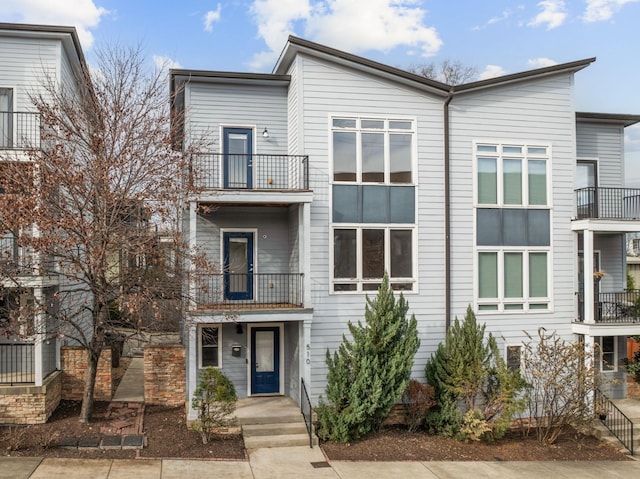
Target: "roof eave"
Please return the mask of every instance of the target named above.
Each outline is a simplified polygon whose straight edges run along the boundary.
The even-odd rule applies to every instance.
[[[587,112],[576,112],[576,120],[584,122],[591,122],[617,124],[626,128],[640,122],[640,115],[607,113]]]

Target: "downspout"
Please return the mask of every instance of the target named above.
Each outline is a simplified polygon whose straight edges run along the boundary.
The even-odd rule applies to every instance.
[[[444,173],[445,221],[445,331],[449,330],[451,323],[451,244],[450,232],[451,226],[450,212],[451,208],[450,201],[450,142],[449,115],[449,105],[453,98],[454,93],[453,88],[451,88],[445,101],[443,110],[444,138]]]

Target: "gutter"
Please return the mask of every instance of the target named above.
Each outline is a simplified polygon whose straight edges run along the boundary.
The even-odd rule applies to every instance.
[[[448,331],[451,325],[451,243],[450,232],[451,228],[450,181],[450,136],[449,113],[449,105],[453,98],[454,92],[453,88],[451,88],[445,101],[443,110],[444,158],[444,178],[445,214],[445,331]]]

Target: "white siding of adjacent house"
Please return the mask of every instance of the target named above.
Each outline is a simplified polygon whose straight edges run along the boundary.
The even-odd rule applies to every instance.
[[[576,153],[575,148],[575,122],[572,98],[573,82],[570,73],[508,85],[455,97],[451,104],[451,128],[452,242],[452,312],[462,319],[468,304],[474,302],[474,283],[477,273],[474,269],[475,233],[473,140],[489,142],[537,143],[551,146],[552,203],[551,216],[551,254],[549,265],[553,269],[552,282],[549,286],[552,297],[552,312],[495,313],[483,312],[477,315],[478,321],[487,323],[487,331],[508,344],[516,344],[528,340],[525,331],[535,336],[539,327],[544,327],[549,331],[556,331],[568,339],[571,332],[571,323],[575,315],[575,239],[570,227],[570,219],[573,215],[573,189]]]
[[[364,319],[365,294],[330,294],[330,251],[334,244],[330,232],[331,213],[330,162],[330,116],[337,115],[402,118],[414,119],[417,126],[417,166],[416,210],[419,232],[416,250],[415,276],[419,293],[406,293],[411,312],[416,315],[422,345],[416,356],[413,376],[422,377],[425,362],[444,334],[444,236],[443,231],[444,219],[442,99],[359,72],[300,55],[297,60],[297,100],[303,102],[301,108],[304,113],[300,134],[304,144],[304,154],[309,155],[311,188],[315,197],[311,206],[310,283],[314,311],[311,335],[311,395],[315,401],[325,388],[327,370],[325,360],[326,349],[335,350],[340,343],[343,334],[348,334],[347,321],[357,322]]]
[[[33,39],[22,37],[0,37],[0,87],[14,88],[13,109],[18,112],[34,111],[29,96],[43,91],[43,86],[49,79],[54,81],[57,77],[60,46],[60,41],[53,39]]]
[[[624,187],[624,163],[623,158],[624,144],[624,135],[623,128],[619,125],[614,125],[603,123],[587,123],[578,121],[576,134],[577,142],[577,158],[598,159],[598,187]]]

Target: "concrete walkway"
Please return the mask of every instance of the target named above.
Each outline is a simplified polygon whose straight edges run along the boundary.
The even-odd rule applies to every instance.
[[[332,461],[329,465],[320,448],[299,447],[254,449],[249,451],[249,461],[165,460],[134,459],[130,460],[33,458],[0,457],[0,478],[23,479],[53,479],[57,478],[72,479],[120,479],[134,477],[138,479],[185,479],[214,478],[260,479],[315,478],[350,479],[424,478],[439,479],[480,478],[529,478],[538,479],[542,477],[596,479],[610,478],[625,479],[640,477],[640,461],[616,462],[601,461],[585,462],[358,462]]]
[[[112,399],[112,402],[144,402],[144,369],[143,358],[137,357],[133,357]]]

